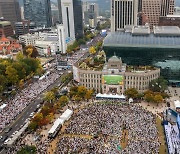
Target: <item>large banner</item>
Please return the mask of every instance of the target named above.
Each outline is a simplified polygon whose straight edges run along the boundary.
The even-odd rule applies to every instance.
[[[124,77],[120,75],[103,75],[102,78],[102,84],[113,85],[123,85],[123,83]]]

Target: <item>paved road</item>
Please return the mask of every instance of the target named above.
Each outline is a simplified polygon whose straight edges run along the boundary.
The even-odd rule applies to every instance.
[[[15,131],[18,131],[21,127],[22,129],[22,125],[24,125],[26,120],[27,119],[29,118],[31,113],[36,111],[37,109],[37,105],[41,103],[43,100],[43,91],[42,94],[33,101],[30,105],[25,108],[25,109],[16,119],[8,128],[13,128],[7,133],[4,132],[4,131],[0,134],[4,137],[5,136],[7,136],[8,139]],[[60,87],[62,84],[60,80],[61,79],[57,79],[52,85],[48,87],[49,88],[44,91],[47,91],[57,86]],[[79,60],[81,60],[89,56],[89,52],[85,51],[84,57],[83,55]],[[97,39],[95,38],[91,44],[91,45],[95,45],[97,40],[102,39],[102,38],[98,36],[97,38],[99,39]],[[4,149],[3,148],[0,152],[0,154],[6,154],[6,150]],[[65,70],[67,71],[60,71],[64,74],[68,73],[69,70]],[[5,142],[0,141],[0,147],[4,145],[2,144]]]
[[[37,105],[41,103],[43,100],[43,92],[40,96],[39,94],[39,98],[38,96],[30,105],[26,107],[24,111],[18,116],[14,123],[9,126],[8,128],[13,128],[7,133],[4,132],[0,134],[4,137],[5,136],[7,136],[9,138],[14,132],[19,130],[19,129],[23,127],[21,126],[25,124],[25,120],[29,118],[31,113],[35,111],[37,109]],[[54,87],[55,87],[62,84],[60,80],[60,78],[58,78],[52,85],[48,87],[45,91],[47,91],[53,88]],[[7,152],[3,149],[0,153],[3,154],[4,154]],[[4,145],[3,144],[2,140],[1,142],[0,140],[0,146]],[[68,71],[64,71],[65,74]]]

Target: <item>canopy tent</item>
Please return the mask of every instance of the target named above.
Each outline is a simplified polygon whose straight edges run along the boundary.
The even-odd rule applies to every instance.
[[[60,117],[60,119],[68,120],[71,116],[73,113],[73,111],[69,109],[67,109]]]
[[[176,109],[180,109],[180,101],[179,100],[175,100],[177,101],[174,101],[174,104]]]
[[[108,94],[104,94],[98,93],[96,96],[96,98],[100,98],[113,99],[124,99],[127,98],[123,95],[121,95],[115,94],[117,95]]]
[[[63,124],[65,120],[63,119],[58,118],[54,123],[50,130],[49,129],[48,134],[53,134],[60,125],[64,125]]]

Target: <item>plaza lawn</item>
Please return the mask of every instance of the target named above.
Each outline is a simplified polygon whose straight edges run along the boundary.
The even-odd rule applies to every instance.
[[[164,129],[162,125],[161,124],[162,120],[161,122],[161,118],[160,120],[157,116],[156,121],[157,127],[159,134],[158,133],[159,139],[159,140],[161,143],[159,150],[159,154],[166,154],[168,150],[167,151],[167,146],[165,142],[165,138]]]

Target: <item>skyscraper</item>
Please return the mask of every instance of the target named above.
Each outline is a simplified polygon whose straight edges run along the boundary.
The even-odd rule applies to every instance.
[[[83,36],[83,23],[82,8],[82,4],[81,0],[73,0],[73,4],[74,18],[75,33],[76,40],[77,39]]]
[[[157,26],[159,22],[159,20],[161,9],[161,1],[163,0],[142,0],[142,11],[146,16],[148,20],[147,21],[149,24],[151,29],[154,27],[152,26]]]
[[[174,2],[175,4],[174,0],[142,0],[142,12],[147,16],[149,25],[150,25],[150,26],[152,30],[153,26],[157,26],[159,22],[159,17],[162,16],[172,15],[174,12]]]
[[[67,43],[72,41],[75,40],[75,33],[74,20],[74,16],[73,5],[72,0],[61,0],[61,5],[62,15],[62,19],[63,25],[65,29],[65,37],[67,41]]]
[[[137,21],[138,7],[138,0],[111,0],[111,31],[113,31],[122,30],[125,26],[126,25],[137,25]]]
[[[68,27],[66,29],[66,37],[69,37],[71,39],[75,38],[77,39],[81,37],[82,37],[83,33],[83,26],[82,8],[82,4],[81,0],[58,0],[59,15],[59,19],[60,23],[63,23],[64,27]]]
[[[174,12],[175,0],[162,0],[161,8],[161,12],[160,16],[174,15],[173,14]]]
[[[13,22],[21,21],[21,16],[20,12],[19,3],[17,0],[0,0],[0,17],[2,17],[6,20],[10,21],[13,25],[15,23]]]
[[[41,27],[44,26],[48,27],[52,26],[52,22],[51,7],[50,0],[24,0],[24,16],[26,20],[29,20],[35,22],[37,26]]]

